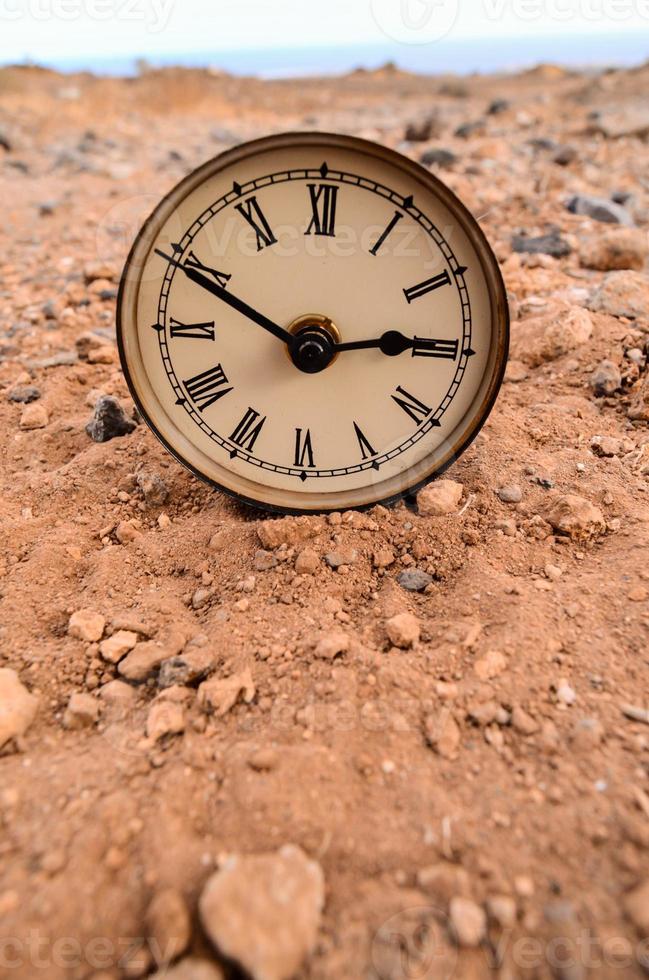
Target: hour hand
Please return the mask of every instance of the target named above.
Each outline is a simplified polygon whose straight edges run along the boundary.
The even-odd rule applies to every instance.
[[[188,278],[258,325],[289,345],[293,339],[292,335],[263,314],[251,307],[246,302],[232,294],[225,286],[230,276],[204,266],[191,252],[185,262],[180,262],[156,248],[156,253],[177,268],[183,271]]]
[[[412,356],[428,356],[453,360],[457,357],[458,344],[456,340],[429,339],[416,337],[409,338],[398,331],[394,330],[385,332],[380,337],[364,341],[358,341],[344,342],[336,345],[336,352],[355,350],[378,349],[386,356],[397,356],[408,350],[412,350]]]

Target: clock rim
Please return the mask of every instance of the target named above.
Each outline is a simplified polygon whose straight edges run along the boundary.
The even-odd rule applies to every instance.
[[[392,149],[372,141],[351,135],[312,130],[302,131],[298,130],[264,136],[238,144],[209,159],[188,174],[164,195],[142,225],[131,246],[121,275],[116,306],[116,336],[121,368],[131,396],[139,414],[162,445],[182,466],[213,488],[246,505],[275,514],[296,515],[315,515],[347,510],[365,511],[380,505],[389,506],[414,495],[445,472],[468,448],[480,432],[492,410],[502,385],[509,352],[510,320],[506,289],[498,261],[484,232],[475,218],[461,200],[442,180],[415,161]],[[128,286],[135,286],[130,313],[131,327],[137,337],[136,307],[141,275],[131,278],[130,274],[137,252],[153,229],[147,249],[142,258],[140,268],[145,266],[158,232],[175,207],[203,182],[243,158],[247,158],[265,150],[271,150],[292,145],[336,146],[382,159],[404,172],[410,171],[415,179],[426,186],[459,219],[479,258],[490,302],[492,335],[495,339],[489,363],[492,367],[490,380],[478,408],[451,445],[445,458],[421,479],[407,485],[395,493],[363,503],[343,503],[339,500],[328,506],[313,507],[284,505],[253,497],[218,482],[182,456],[163,434],[143,404],[126,352],[124,303]],[[274,493],[292,493],[282,489],[272,488]],[[430,456],[426,456],[417,466],[422,467]]]

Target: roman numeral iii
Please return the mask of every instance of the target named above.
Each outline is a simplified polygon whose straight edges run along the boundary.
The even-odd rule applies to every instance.
[[[184,382],[185,387],[190,398],[199,410],[203,411],[232,390],[232,386],[228,387],[229,382],[220,364],[211,368]]]
[[[400,408],[407,414],[419,425],[433,410],[399,385],[396,389],[397,394],[391,396]]]
[[[404,289],[403,291],[408,303],[418,298],[445,285],[449,285],[451,281],[447,269],[442,273],[407,289]]]
[[[302,428],[296,428],[295,453],[294,465],[301,467],[315,467],[310,430],[307,429],[304,435]]]
[[[335,233],[335,221],[338,187],[324,184],[317,185],[313,184],[308,184],[312,213],[312,219],[305,233],[333,237]]]
[[[412,350],[412,356],[421,356],[455,360],[457,356],[459,344],[458,340],[453,340],[427,339],[415,337]]]
[[[172,317],[170,319],[170,334],[171,338],[182,337],[186,338],[215,340],[215,325],[214,321],[207,323],[185,324]]]
[[[250,406],[230,436],[230,440],[242,448],[248,451],[252,451],[256,441],[266,420],[266,417],[261,418],[259,413]]]
[[[277,241],[257,201],[256,196],[252,196],[247,201],[240,203],[235,206],[255,232],[257,251],[261,251],[265,247],[276,243]]]

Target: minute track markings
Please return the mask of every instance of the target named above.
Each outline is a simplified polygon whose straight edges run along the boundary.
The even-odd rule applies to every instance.
[[[440,421],[458,390],[471,354],[471,305],[463,278],[464,267],[459,264],[449,245],[435,225],[417,206],[410,195],[405,197],[380,182],[355,174],[329,168],[326,177],[327,181],[336,182],[343,186],[355,186],[407,211],[407,216],[416,222],[441,250],[450,267],[461,298],[461,314],[463,321],[463,337],[455,375],[435,412],[407,439],[373,459],[369,458],[358,464],[310,471],[308,477],[340,477],[377,467],[409,450],[433,428],[440,425]],[[291,181],[302,182],[323,180],[320,167],[302,168],[274,172],[238,185],[238,193],[231,189],[196,218],[175,249],[177,259],[188,250],[203,227],[219,213],[254,191],[260,191]],[[211,428],[190,401],[186,400],[167,350],[166,330],[157,332],[164,366],[177,399],[196,425],[207,436],[230,454],[233,444]],[[289,476],[300,476],[302,470],[270,462],[253,456],[241,449],[236,456],[263,470]],[[160,293],[158,322],[164,326],[170,288],[177,270],[177,264],[168,263]]]

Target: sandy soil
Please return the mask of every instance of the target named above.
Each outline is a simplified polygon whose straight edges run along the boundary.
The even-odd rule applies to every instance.
[[[589,77],[543,67],[515,78],[423,79],[387,70],[330,81],[264,83],[199,72],[164,72],[120,82],[18,69],[0,71],[0,480],[0,976],[18,980],[139,977],[155,973],[161,958],[180,960],[169,978],[238,977],[244,967],[260,980],[296,975],[304,980],[640,977],[649,961],[649,831],[647,642],[649,629],[649,433],[647,229],[649,225],[648,68]],[[462,485],[462,500],[441,516],[425,516],[413,505],[324,518],[270,519],[208,489],[170,460],[144,425],[102,444],[84,430],[100,394],[114,395],[133,414],[114,345],[115,296],[122,261],[143,217],[184,174],[233,142],[293,127],[339,130],[381,141],[419,159],[429,150],[449,149],[455,156],[431,165],[479,217],[502,264],[512,308],[512,361],[500,399],[481,437],[445,476]],[[226,919],[216,893],[230,855],[268,855],[270,886],[256,863],[240,861]],[[556,227],[562,256],[513,252],[513,235],[544,235]],[[618,201],[609,224],[567,209],[574,194]],[[433,576],[423,593],[406,591],[398,578],[408,568]],[[297,846],[324,874],[324,908],[316,866],[276,854],[286,843]],[[294,873],[296,887],[281,905],[283,876]],[[245,947],[256,944],[261,961],[252,965]]]

